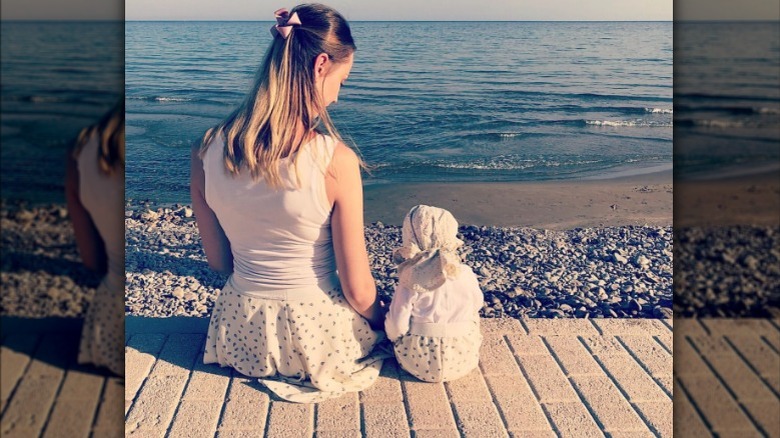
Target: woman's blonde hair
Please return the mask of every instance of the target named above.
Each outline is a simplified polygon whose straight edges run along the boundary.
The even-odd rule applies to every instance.
[[[124,100],[123,98],[95,124],[81,130],[76,140],[73,155],[76,159],[83,147],[93,135],[98,135],[98,153],[96,158],[99,170],[105,175],[110,175],[116,172],[124,171],[125,163],[125,111]]]
[[[301,24],[293,26],[289,36],[275,35],[259,69],[253,87],[245,99],[232,114],[205,134],[200,149],[201,159],[208,146],[217,135],[222,134],[225,140],[224,161],[227,170],[235,177],[244,165],[255,181],[263,179],[272,187],[279,188],[282,184],[279,168],[280,159],[290,156],[296,165],[299,149],[312,133],[324,127],[328,134],[338,141],[342,140],[331,121],[321,95],[315,87],[314,62],[318,54],[326,53],[332,63],[344,63],[356,49],[348,23],[338,12],[327,6],[319,4],[305,4],[294,7],[289,14],[298,14]],[[300,123],[303,127],[303,135],[297,132]]]

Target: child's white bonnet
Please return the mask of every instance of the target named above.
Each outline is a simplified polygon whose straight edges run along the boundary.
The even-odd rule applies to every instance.
[[[460,258],[456,251],[463,243],[457,236],[458,226],[457,222],[451,213],[444,209],[423,205],[419,205],[412,208],[403,221],[402,237],[403,241],[402,246],[394,251],[393,256],[394,261],[399,264],[398,268],[399,282],[404,286],[419,292],[433,290],[441,286],[446,280],[455,278],[459,272]]]

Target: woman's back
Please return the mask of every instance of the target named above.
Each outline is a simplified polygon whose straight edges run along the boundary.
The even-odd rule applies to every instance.
[[[235,176],[226,171],[223,155],[225,145],[224,136],[216,135],[203,156],[206,201],[214,212],[229,241],[234,261],[234,275],[262,289],[293,289],[315,286],[324,279],[333,277],[337,271],[331,236],[330,217],[331,210],[325,188],[325,172],[335,150],[335,142],[328,136],[318,135],[311,141],[302,145],[297,162],[297,174],[300,179],[300,187],[296,181],[296,172],[290,157],[280,160],[280,173],[284,184],[284,188],[274,189],[263,181],[255,182],[247,171]]]

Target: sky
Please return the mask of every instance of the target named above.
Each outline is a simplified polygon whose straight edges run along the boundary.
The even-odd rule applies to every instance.
[[[667,21],[673,18],[683,20],[780,20],[780,2],[773,0],[675,0],[656,0],[468,0],[325,0],[327,4],[338,10],[350,21],[374,20],[465,21],[522,20],[581,21],[618,20]],[[3,0],[0,4],[0,13],[3,20],[37,19],[42,20],[120,20],[124,17],[128,20],[249,20],[272,21],[273,11],[280,7],[293,7],[296,3],[283,4],[277,1],[259,0],[130,0],[124,2],[113,0]]]

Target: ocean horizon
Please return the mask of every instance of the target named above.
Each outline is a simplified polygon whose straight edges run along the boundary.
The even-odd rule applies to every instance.
[[[355,22],[350,23],[357,47],[354,66],[337,102],[328,109],[339,132],[357,147],[373,171],[363,179],[366,184],[405,182],[466,182],[564,180],[606,175],[612,170],[638,169],[672,164],[672,22],[494,22],[463,33],[463,22]],[[200,21],[196,22],[138,21],[126,25],[126,78],[128,162],[128,198],[180,202],[188,200],[189,148],[209,128],[228,115],[244,96],[271,38],[268,22]]]
[[[749,173],[778,160],[780,93],[777,89],[780,22],[487,22],[485,26],[464,26],[464,22],[351,22],[358,49],[352,73],[330,114],[342,135],[355,144],[374,171],[363,179],[366,185],[400,182],[527,181],[598,179],[670,168],[674,163],[675,176],[700,177],[724,172]],[[120,96],[122,71],[126,77],[127,133],[127,197],[165,202],[189,202],[189,147],[233,109],[244,96],[271,38],[266,21],[40,22],[2,21],[2,172],[3,198],[42,202],[62,202],[63,154],[80,129],[96,121]],[[125,38],[125,58],[116,50]],[[734,43],[750,49],[735,51]],[[683,61],[674,66],[674,54]]]

